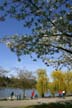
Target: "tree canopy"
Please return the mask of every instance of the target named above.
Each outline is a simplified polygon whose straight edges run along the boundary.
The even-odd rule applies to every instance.
[[[48,66],[49,65],[55,64],[53,65],[62,66],[68,66],[68,65],[72,67],[72,5],[71,7],[72,3],[71,0],[9,0],[3,0],[0,4],[0,13],[1,13],[0,17],[0,21],[3,21],[7,19],[8,17],[17,19],[18,21],[22,21],[22,24],[29,29],[33,30],[32,31],[30,35],[24,35],[20,36],[16,35],[2,39],[1,42],[4,42],[12,51],[16,53],[18,57],[19,57],[24,54],[24,55],[29,54],[30,54],[31,58],[33,53],[34,53],[38,56],[37,57],[42,59],[44,63]],[[55,54],[59,54],[60,55],[56,57]],[[20,61],[20,58],[19,59]]]
[[[52,74],[54,85],[55,91],[64,90],[66,90],[66,85],[65,81],[64,77],[65,79],[64,73],[59,70],[55,71],[54,70]]]
[[[53,83],[54,91],[65,90],[67,93],[72,92],[72,71],[64,72],[63,72],[59,70],[55,70],[57,71],[53,71],[52,74]]]
[[[37,72],[37,82],[36,87],[41,96],[44,97],[44,93],[48,91],[48,79],[47,75],[46,70],[42,69],[38,69]]]

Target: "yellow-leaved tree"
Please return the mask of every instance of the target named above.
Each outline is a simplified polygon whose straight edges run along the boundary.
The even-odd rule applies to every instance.
[[[56,91],[55,90],[55,86],[54,82],[49,82],[48,85],[50,91],[53,96],[54,96],[54,95]]]
[[[63,90],[67,90],[66,89],[65,76],[65,74],[60,70],[56,70],[52,72],[52,75],[54,86],[55,91]]]
[[[37,72],[37,83],[36,87],[41,96],[44,97],[44,93],[48,91],[48,79],[47,75],[46,70],[42,69],[38,69]]]
[[[66,90],[67,93],[72,93],[72,71],[69,71],[65,73],[65,78]]]

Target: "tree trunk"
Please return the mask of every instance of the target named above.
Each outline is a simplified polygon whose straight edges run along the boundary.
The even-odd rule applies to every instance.
[[[42,99],[44,97],[44,93],[42,93]]]
[[[25,88],[23,91],[23,99],[25,99],[26,98],[25,93]]]

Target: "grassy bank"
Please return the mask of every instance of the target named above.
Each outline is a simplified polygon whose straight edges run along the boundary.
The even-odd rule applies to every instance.
[[[52,98],[48,99],[50,98],[46,99],[48,98],[40,99],[34,100],[36,99],[30,100],[20,100],[16,101],[18,100],[10,101],[0,101],[0,108],[72,108],[72,96],[71,98],[69,97],[70,98],[66,97],[65,99],[61,98]]]
[[[65,102],[61,103],[51,103],[47,104],[35,105],[30,106],[26,107],[0,107],[1,108],[72,108],[72,102]]]
[[[70,102],[65,102],[53,103],[46,104],[36,105],[25,107],[16,107],[19,108],[72,108],[72,101],[68,101]]]

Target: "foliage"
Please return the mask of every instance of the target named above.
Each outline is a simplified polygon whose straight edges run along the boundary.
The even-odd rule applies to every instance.
[[[36,83],[35,77],[33,76],[31,72],[28,71],[23,69],[15,68],[14,71],[19,73],[17,74],[18,76],[17,77],[13,76],[9,78],[9,77],[4,76],[0,76],[0,87],[9,87],[16,88],[29,89],[34,88]]]
[[[55,88],[57,91],[60,90],[65,90],[65,86],[64,77],[63,73],[59,70],[55,71],[52,73],[52,75],[54,82]]]
[[[9,70],[5,69],[4,68],[0,66],[0,87],[6,87],[8,83],[9,80],[8,77],[5,76],[9,73]]]
[[[59,71],[61,70],[55,70],[57,71],[53,71],[52,75],[54,88],[54,91],[63,90],[67,91],[65,92],[67,93],[71,93],[72,91],[72,72],[71,71],[65,72]]]
[[[0,77],[0,87],[5,87],[6,86],[5,79],[4,77]]]
[[[72,71],[69,71],[65,73],[65,78],[66,90],[68,93],[72,92]]]
[[[20,81],[16,78],[13,77],[11,78],[3,76],[1,77],[0,78],[0,88],[3,87],[10,87],[15,88],[19,88],[19,83]]]
[[[4,21],[9,15],[9,17],[17,19],[18,21],[22,21],[22,22],[24,25],[25,28],[26,26],[29,30],[31,27],[32,32],[31,35],[24,35],[20,36],[20,37],[15,35],[10,38],[4,38],[1,42],[7,43],[8,47],[14,52],[16,53],[18,57],[22,55],[22,54],[27,55],[25,54],[30,54],[32,58],[32,53],[34,53],[38,56],[37,57],[42,59],[43,61],[47,66],[50,65],[54,64],[54,66],[60,66],[60,64],[63,64],[63,66],[68,66],[68,65],[72,67],[72,28],[72,18],[71,7],[72,3],[71,0],[9,0],[3,0],[0,4],[0,12],[2,13],[0,17],[0,21]],[[57,54],[61,55],[56,58],[54,55]],[[20,62],[20,57],[19,60]]]
[[[70,102],[61,102],[63,103],[59,102],[55,102],[57,103],[51,103],[38,105],[34,105],[26,107],[18,107],[21,108],[71,108],[72,107],[72,103]]]
[[[33,73],[29,71],[24,69],[16,68],[17,74],[18,72],[18,77],[20,81],[20,87],[24,89],[36,88],[35,87],[36,81],[34,80],[36,80],[33,74],[31,74]]]
[[[55,92],[56,92],[55,87],[55,86],[54,82],[49,82],[48,85],[48,87],[53,96],[54,96]]]
[[[38,70],[37,71],[37,77],[38,75],[37,80],[37,85],[36,86],[38,91],[42,97],[44,97],[44,93],[48,91],[48,78],[45,70],[41,69],[40,69]]]

